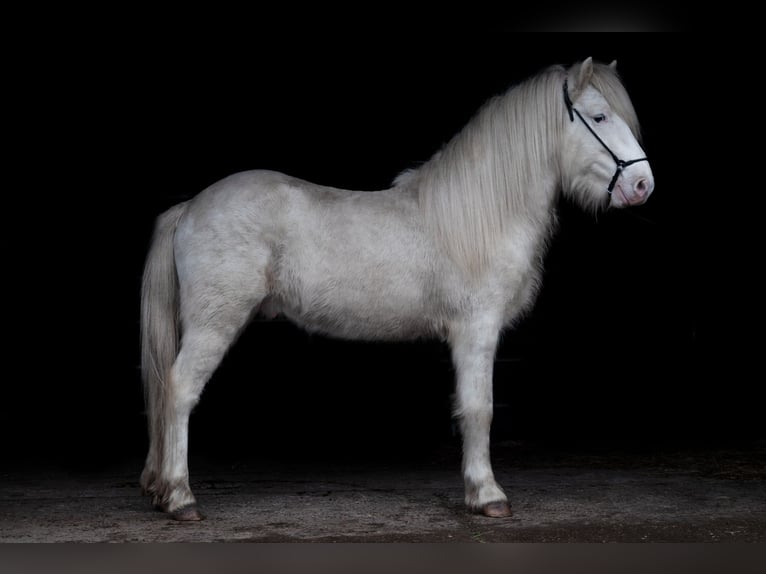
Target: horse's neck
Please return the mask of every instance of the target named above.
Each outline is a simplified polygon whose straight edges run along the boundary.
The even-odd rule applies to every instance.
[[[551,181],[540,182],[525,200],[524,205],[524,210],[520,212],[511,212],[506,223],[503,227],[503,236],[499,242],[506,245],[523,245],[535,246],[535,250],[543,249],[555,229],[557,220],[555,205],[558,197],[558,184],[552,180],[552,175],[545,177]]]
[[[525,201],[525,211],[519,216],[520,220],[533,224],[540,232],[545,234],[550,233],[551,222],[555,217],[555,209],[560,193],[561,184],[558,170],[553,169],[540,174],[540,181],[536,182],[528,189]],[[511,217],[516,217],[515,212]]]

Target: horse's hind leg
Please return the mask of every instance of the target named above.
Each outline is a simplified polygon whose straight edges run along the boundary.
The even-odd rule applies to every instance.
[[[476,319],[452,327],[450,335],[450,340],[457,377],[455,413],[459,418],[463,441],[463,471],[465,486],[465,502],[469,509],[493,517],[503,517],[512,514],[506,496],[495,480],[490,461],[490,429],[493,411],[492,386],[492,375],[494,358],[499,330]]]
[[[206,305],[215,309],[215,313],[189,314],[185,317],[180,351],[173,366],[168,383],[169,387],[166,394],[159,477],[152,489],[156,506],[179,520],[198,520],[202,518],[196,507],[196,500],[190,488],[187,457],[188,449],[188,424],[191,411],[198,401],[204,386],[249,318],[254,307],[252,297],[238,301],[216,301],[216,305]]]

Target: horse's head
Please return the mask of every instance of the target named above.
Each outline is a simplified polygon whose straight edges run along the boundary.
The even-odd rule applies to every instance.
[[[589,58],[583,62],[573,65],[567,72],[561,95],[566,111],[561,157],[564,193],[575,195],[586,205],[600,207],[607,203],[611,207],[620,208],[644,203],[654,190],[654,180],[649,163],[639,142],[639,128],[634,108],[616,72],[615,62],[609,65],[595,63]]]

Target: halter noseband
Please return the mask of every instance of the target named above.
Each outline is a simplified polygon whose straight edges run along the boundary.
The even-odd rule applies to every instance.
[[[616,170],[611,180],[607,189],[607,193],[611,195],[615,185],[624,168],[636,163],[644,161],[649,161],[647,157],[640,158],[626,161],[619,158],[596,133],[576,108],[573,107],[573,103],[568,94],[568,84],[566,78],[563,87],[564,99],[570,119],[574,123],[574,113],[578,116],[585,126],[612,157],[616,164]]]

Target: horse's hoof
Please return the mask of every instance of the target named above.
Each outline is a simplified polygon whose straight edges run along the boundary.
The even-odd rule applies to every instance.
[[[509,517],[512,514],[510,506],[507,501],[497,501],[486,504],[482,509],[482,512],[485,516],[495,518]]]
[[[200,521],[204,519],[204,516],[198,511],[197,507],[192,505],[193,506],[187,506],[172,512],[171,514],[173,518],[178,521],[187,522]]]

